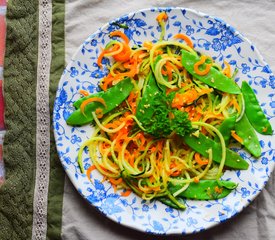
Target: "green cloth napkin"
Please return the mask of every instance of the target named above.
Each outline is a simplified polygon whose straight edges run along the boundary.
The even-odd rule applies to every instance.
[[[0,189],[0,239],[46,239],[60,239],[61,225],[62,198],[64,186],[64,173],[56,152],[52,128],[52,108],[58,83],[64,67],[64,0],[45,1],[41,0],[9,0],[7,8],[7,26],[6,49],[4,69],[5,119],[7,132],[4,141],[4,158],[6,173],[6,181]]]

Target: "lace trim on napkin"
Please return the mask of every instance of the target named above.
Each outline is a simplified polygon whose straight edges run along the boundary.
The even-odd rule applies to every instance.
[[[49,180],[50,162],[50,122],[49,99],[50,63],[51,65],[51,42],[52,20],[52,0],[39,0],[39,25],[38,48],[37,82],[36,103],[37,120],[36,139],[36,170],[34,196],[33,212],[33,218],[32,239],[41,240],[46,239],[47,227],[47,213],[48,191]]]

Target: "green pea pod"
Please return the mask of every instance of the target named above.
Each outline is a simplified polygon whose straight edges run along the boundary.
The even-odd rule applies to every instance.
[[[226,146],[228,146],[231,136],[231,130],[233,130],[235,126],[236,118],[238,118],[234,115],[225,119],[218,128],[218,129],[223,136],[225,141]],[[218,137],[216,135],[215,140],[215,141],[219,141]]]
[[[216,142],[202,134],[201,135],[200,133],[198,137],[188,134],[186,134],[183,138],[186,144],[194,150],[201,154],[201,155],[205,157],[209,157],[208,150],[212,148],[212,153],[213,161],[220,163],[222,155],[222,151],[221,144]],[[226,149],[226,153],[225,166],[235,169],[245,170],[248,169],[249,164],[240,156],[235,152],[227,148]]]
[[[93,120],[92,112],[93,112],[98,108],[102,108],[104,114],[110,111],[116,107],[123,101],[125,100],[132,90],[134,86],[130,78],[126,78],[125,80],[121,81],[114,86],[110,88],[106,91],[99,92],[88,96],[81,99],[82,100],[77,103],[77,107],[78,105],[80,106],[83,101],[92,97],[99,97],[104,99],[106,106],[105,108],[101,103],[97,102],[88,103],[84,110],[83,114],[80,109],[75,110],[68,118],[66,121],[68,125],[76,126],[80,126],[92,122]]]
[[[267,135],[272,135],[273,132],[272,127],[264,113],[260,106],[256,96],[253,90],[249,84],[245,81],[242,82],[241,90],[244,98],[245,106],[245,112],[247,117],[249,121],[256,131],[262,134]]]
[[[184,209],[187,207],[183,207],[185,203],[183,199],[184,198],[176,198],[176,200],[182,205],[177,204],[168,197],[166,196],[157,198],[157,199],[166,205],[171,207],[175,209]]]
[[[181,50],[182,56],[182,64],[190,74],[202,82],[212,87],[221,91],[233,94],[240,94],[241,92],[238,86],[234,81],[233,79],[229,78],[226,76],[220,71],[214,67],[211,67],[209,73],[205,75],[202,76],[195,73],[194,68],[195,62],[196,64],[199,60],[200,62],[200,57],[185,50]]]
[[[223,198],[225,197],[233,191],[237,186],[237,184],[233,182],[229,181],[219,180],[201,180],[197,183],[193,183],[195,182],[190,183],[190,184],[187,189],[178,195],[177,197],[181,197],[189,199],[204,200],[211,200]],[[179,184],[175,185],[171,184],[169,187],[169,190],[172,194],[176,192],[181,189],[181,188],[185,186],[183,184]]]
[[[235,125],[235,129],[238,136],[240,136],[243,140],[243,144],[248,151],[253,155],[256,157],[260,157],[261,155],[261,147],[257,136],[252,126],[246,116],[246,114],[244,114],[240,121],[238,121]]]
[[[235,183],[230,181],[216,180],[218,184],[220,187],[224,187],[230,190],[232,190],[236,188],[238,184]]]
[[[156,109],[154,109],[150,107],[150,103],[152,102],[152,98],[157,94],[159,94],[159,88],[156,82],[154,75],[152,73],[149,75],[149,79],[146,85],[141,99],[138,104],[136,112],[136,116],[141,122],[150,120],[155,110]]]
[[[128,88],[132,87],[131,89],[132,91],[133,86],[131,85],[133,85],[130,78],[125,78],[124,80],[119,82],[114,86],[108,89],[107,90],[106,92],[104,91],[97,92],[84,97],[80,98],[73,103],[73,105],[76,109],[80,108],[81,104],[86,100],[93,97],[102,97],[108,98],[107,94],[108,96],[109,94],[109,98],[116,100],[116,98],[119,98],[120,93],[121,95],[121,90],[117,96],[111,96],[112,93],[108,94],[105,93],[108,93],[110,91],[114,91],[122,89],[124,92],[126,87],[128,90]],[[112,89],[114,90],[111,90]]]

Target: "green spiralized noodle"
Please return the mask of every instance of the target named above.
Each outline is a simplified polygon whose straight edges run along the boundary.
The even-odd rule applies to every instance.
[[[245,106],[244,101],[243,94],[239,94],[238,97],[238,98],[241,103],[241,112],[238,116],[236,120],[236,122],[240,121],[242,118],[245,112]]]
[[[156,64],[155,69],[155,73],[157,82],[160,83],[160,84],[172,89],[177,87],[176,86],[172,84],[177,82],[175,81],[177,80],[171,81],[173,82],[168,82],[163,76],[161,72],[162,67],[164,66],[167,60],[166,59],[162,59]]]
[[[110,129],[105,127],[102,125],[97,117],[98,116],[94,113],[96,112],[92,112],[92,115],[96,123],[100,129],[108,133],[113,133],[117,132],[122,129],[125,125],[125,122],[122,122],[118,127],[114,129]]]
[[[170,183],[171,182],[174,184],[178,184],[178,183],[182,184],[186,184],[196,181],[194,180],[198,180],[204,177],[204,176],[207,172],[211,166],[212,162],[212,149],[210,149],[208,150],[209,156],[208,164],[207,164],[205,169],[197,175],[195,177],[186,179],[170,179]]]
[[[218,174],[219,167],[216,165],[215,165],[210,169],[208,171],[203,178],[204,179],[212,180],[216,179],[216,177]]]
[[[211,125],[203,122],[192,122],[193,125],[202,126],[211,130],[216,133],[219,138],[221,144],[222,152],[222,156],[220,162],[219,168],[218,170],[217,177],[215,178],[219,179],[221,177],[222,173],[222,171],[224,167],[226,156],[226,147],[224,139],[222,135],[218,129]]]
[[[81,160],[83,152],[85,148],[86,147],[90,145],[91,145],[91,143],[99,141],[105,141],[110,143],[111,145],[111,141],[110,141],[107,139],[103,137],[94,137],[90,138],[91,139],[85,141],[80,148],[78,154],[78,163],[80,167],[81,172],[82,172],[83,174],[84,170],[83,164]]]
[[[115,44],[119,45],[119,49],[115,51],[108,53],[105,54],[105,56],[113,56],[120,53],[121,51],[122,53],[123,48],[123,44],[122,43],[118,41],[114,41],[115,43]]]
[[[182,193],[183,192],[189,187],[190,183],[189,181],[188,183],[187,183],[180,189],[174,193],[173,194],[174,198],[175,197]],[[186,179],[189,179],[187,180],[191,179],[189,174],[187,173],[189,172],[185,172]]]

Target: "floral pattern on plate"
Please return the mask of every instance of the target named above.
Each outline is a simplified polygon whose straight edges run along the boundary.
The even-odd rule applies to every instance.
[[[183,33],[191,37],[196,50],[211,56],[222,65],[225,60],[239,70],[235,80],[239,85],[244,78],[252,86],[257,95],[263,109],[274,128],[275,122],[275,78],[269,67],[253,44],[232,27],[219,19],[190,9],[178,8],[154,8],[131,13],[114,20],[104,26],[85,40],[76,53],[62,75],[57,92],[54,109],[54,129],[57,148],[60,159],[69,177],[81,195],[91,204],[109,218],[119,223],[138,230],[158,234],[188,234],[201,231],[209,228],[230,218],[238,213],[252,201],[262,190],[274,168],[275,156],[274,136],[267,136],[259,135],[262,151],[261,159],[255,159],[242,148],[232,148],[250,163],[248,171],[226,171],[221,179],[234,181],[239,184],[236,190],[224,199],[207,201],[200,201],[186,200],[187,209],[183,211],[173,209],[157,201],[144,201],[133,193],[127,197],[122,197],[119,192],[115,192],[111,185],[107,182],[102,182],[102,176],[96,171],[92,171],[92,184],[85,174],[81,174],[77,162],[77,153],[82,143],[89,138],[93,130],[92,126],[74,127],[67,126],[65,120],[73,110],[72,103],[80,97],[79,90],[83,89],[92,93],[99,90],[98,85],[99,80],[107,74],[109,59],[104,59],[102,69],[97,66],[96,61],[101,49],[110,40],[109,33],[117,29],[122,30],[131,40],[131,45],[140,45],[144,40],[157,41],[160,33],[160,29],[155,19],[159,12],[166,11],[169,17],[166,26],[166,34],[165,39],[171,39],[174,34]],[[89,168],[91,162],[86,151],[83,160],[85,169]]]

